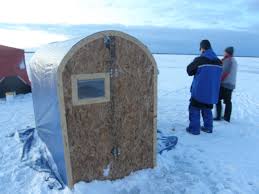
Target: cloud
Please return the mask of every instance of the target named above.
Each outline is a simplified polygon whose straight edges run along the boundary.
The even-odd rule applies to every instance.
[[[257,18],[259,18],[259,5],[258,0],[239,0],[228,2],[225,0],[217,0],[213,1],[203,0],[196,1],[190,0],[172,0],[168,1],[142,0],[91,0],[37,0],[29,0],[23,1],[15,0],[1,1],[0,22],[11,23],[20,23],[67,24],[112,24],[137,25],[166,26],[176,28],[180,28],[199,29],[203,28],[218,29],[234,29],[238,30],[242,29],[253,30],[252,26],[256,26],[259,22]]]
[[[135,26],[113,25],[42,25],[24,24],[18,25],[4,24],[0,24],[0,44],[4,44],[28,50],[50,42],[63,40],[76,37],[85,37],[96,32],[111,29],[122,31],[132,35],[140,40],[145,44],[146,44],[151,51],[157,53],[174,53],[197,54],[199,51],[199,42],[203,39],[209,39],[212,43],[213,47],[218,54],[222,53],[222,52],[226,46],[234,46],[236,49],[236,54],[244,56],[259,56],[259,40],[258,33],[242,30],[244,31],[238,31],[219,29],[184,29],[163,27],[145,26]]]
[[[257,0],[247,0],[246,3],[248,10],[249,11],[253,11],[258,12],[259,10],[259,1]]]
[[[47,31],[31,30],[25,28],[15,29],[1,29],[0,27],[0,43],[7,46],[11,46],[19,48],[34,48],[40,46],[40,45],[55,41],[60,41],[68,39],[65,35],[60,34],[48,33]]]

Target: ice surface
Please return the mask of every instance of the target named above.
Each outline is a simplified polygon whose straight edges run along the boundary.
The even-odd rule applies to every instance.
[[[239,67],[237,88],[233,95],[233,118],[232,123],[215,123],[215,129],[213,134],[202,134],[198,136],[191,136],[184,131],[188,123],[188,103],[191,78],[186,76],[185,67],[192,60],[193,56],[155,55],[160,70],[158,88],[158,129],[167,135],[178,135],[179,141],[175,149],[158,156],[157,168],[138,171],[123,179],[115,181],[94,181],[90,183],[81,182],[77,183],[71,192],[67,187],[64,191],[49,190],[44,180],[45,174],[36,172],[25,166],[20,162],[22,144],[9,134],[18,129],[34,125],[34,119],[31,95],[20,95],[10,104],[0,99],[0,193],[27,193],[61,193],[90,194],[156,194],[160,193],[213,194],[259,194],[259,188],[259,113],[259,93],[258,89],[259,77],[259,58],[238,58]]]
[[[107,177],[108,175],[109,177],[110,169],[110,164],[104,169],[103,170],[103,176]]]

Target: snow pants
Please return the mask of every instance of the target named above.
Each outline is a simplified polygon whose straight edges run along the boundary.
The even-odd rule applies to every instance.
[[[222,109],[222,105],[221,101],[223,100],[225,105],[226,105],[224,113],[224,119],[229,122],[230,122],[232,110],[232,92],[234,91],[223,87],[220,88],[219,100],[216,106],[217,113],[217,117],[215,117],[219,120],[221,119]]]
[[[213,117],[212,110],[208,108],[201,108],[195,107],[190,105],[189,108],[189,119],[190,123],[189,126],[189,130],[194,134],[200,134],[201,125],[200,122],[200,116],[201,114],[203,119],[204,125],[204,129],[205,127],[208,131],[212,131],[213,129]]]

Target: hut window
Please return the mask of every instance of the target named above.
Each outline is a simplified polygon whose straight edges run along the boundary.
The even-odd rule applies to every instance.
[[[94,98],[105,97],[105,79],[95,79],[91,80],[78,80],[77,84],[78,86],[78,98],[81,99],[89,99]]]
[[[22,70],[26,69],[25,61],[23,59],[19,65],[20,70]]]
[[[73,105],[77,105],[90,104],[97,103],[106,102],[110,100],[110,78],[108,73],[98,73],[94,74],[86,74],[72,75],[72,88],[73,86],[72,95]]]

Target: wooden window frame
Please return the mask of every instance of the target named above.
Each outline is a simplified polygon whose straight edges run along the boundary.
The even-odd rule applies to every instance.
[[[110,101],[110,77],[109,73],[94,73],[92,74],[79,74],[73,75],[71,76],[72,86],[72,104],[75,106],[85,105],[89,104],[102,103]],[[104,79],[104,91],[105,95],[104,97],[100,97],[84,99],[79,99],[78,94],[78,81],[85,80],[94,80],[96,79]]]

